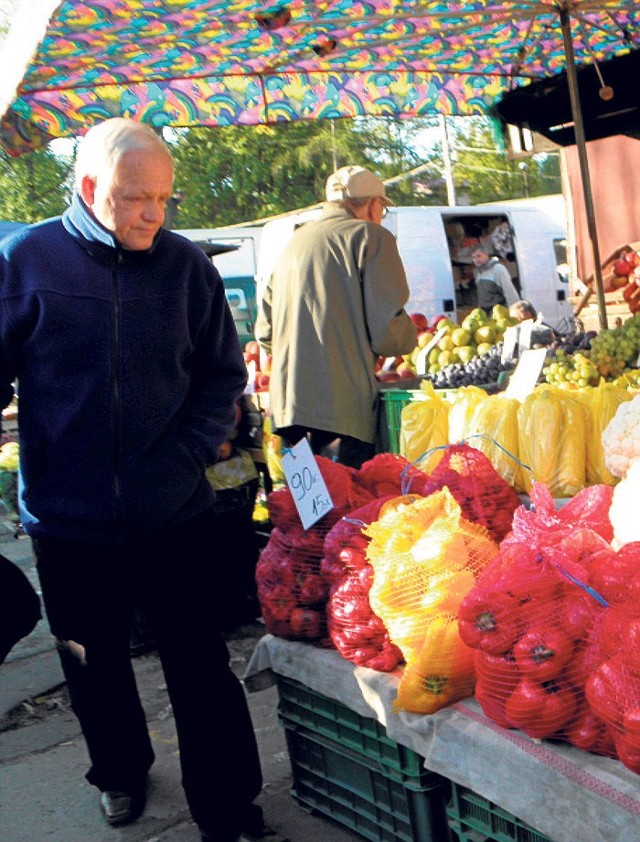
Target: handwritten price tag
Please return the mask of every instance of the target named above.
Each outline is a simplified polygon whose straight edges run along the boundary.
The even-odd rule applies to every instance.
[[[301,519],[303,527],[307,529],[319,520],[329,511],[335,507],[308,442],[305,438],[289,449],[284,451],[282,457],[282,465],[286,480]]]

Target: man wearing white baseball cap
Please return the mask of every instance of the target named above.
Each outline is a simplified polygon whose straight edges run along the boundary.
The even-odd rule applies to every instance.
[[[416,329],[405,309],[410,292],[394,236],[381,223],[392,201],[386,195],[384,183],[371,171],[359,166],[346,166],[333,173],[326,182],[326,198],[320,218],[299,227],[279,258],[264,293],[256,325],[256,337],[264,351],[272,355],[270,387],[271,410],[276,430],[290,446],[306,436],[314,453],[332,456],[355,468],[374,455],[379,386],[374,374],[375,357],[408,354],[416,345]]]

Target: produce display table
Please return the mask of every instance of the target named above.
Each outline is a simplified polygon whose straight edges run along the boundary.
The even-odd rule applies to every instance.
[[[245,681],[250,692],[275,681],[273,673],[294,680],[366,717],[376,720],[384,726],[390,739],[413,750],[423,757],[425,767],[478,794],[556,842],[629,842],[640,838],[640,778],[617,761],[584,752],[567,745],[531,739],[519,731],[503,729],[485,717],[474,699],[465,700],[430,716],[392,712],[399,673],[382,673],[356,666],[336,652],[267,635],[259,641],[248,666]]]

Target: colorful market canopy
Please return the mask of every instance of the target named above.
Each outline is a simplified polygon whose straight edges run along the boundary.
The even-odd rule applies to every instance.
[[[23,4],[0,54],[0,145],[12,156],[37,148],[55,138],[80,134],[94,123],[114,115],[126,116],[162,127],[252,125],[304,119],[338,118],[371,115],[405,118],[440,113],[450,115],[483,114],[505,91],[565,69],[567,53],[559,20],[568,16],[576,63],[593,63],[640,47],[640,0],[453,0],[285,0],[280,4],[242,0],[42,0]]]

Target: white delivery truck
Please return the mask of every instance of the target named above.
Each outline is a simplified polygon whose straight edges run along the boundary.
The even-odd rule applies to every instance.
[[[254,337],[254,326],[257,313],[256,290],[256,280],[257,258],[262,230],[261,226],[232,227],[200,229],[174,229],[174,233],[179,234],[197,243],[213,261],[223,280],[227,299],[231,309],[240,340],[243,345]]]
[[[569,297],[569,280],[566,268],[566,230],[548,214],[534,207],[491,206],[444,207],[436,206],[392,207],[383,223],[396,237],[409,282],[410,294],[407,311],[425,313],[429,321],[441,314],[459,322],[475,305],[475,287],[470,253],[478,243],[490,245],[493,232],[500,223],[507,223],[513,250],[503,259],[521,296],[530,301],[542,315],[545,322],[564,332],[573,327],[573,312]],[[315,207],[266,223],[262,229],[256,276],[258,301],[280,253],[296,228],[321,214],[320,207]]]

